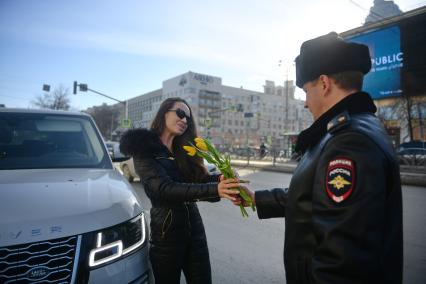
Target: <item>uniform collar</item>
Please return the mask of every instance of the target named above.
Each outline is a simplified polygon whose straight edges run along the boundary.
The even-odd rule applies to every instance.
[[[296,152],[304,153],[308,148],[317,144],[320,140],[327,132],[327,124],[337,116],[342,113],[346,111],[350,115],[367,112],[374,113],[378,110],[377,109],[372,100],[369,94],[365,92],[358,92],[350,95],[346,97],[340,101],[330,109],[318,118],[310,127],[303,131],[299,134],[298,139],[296,146]]]

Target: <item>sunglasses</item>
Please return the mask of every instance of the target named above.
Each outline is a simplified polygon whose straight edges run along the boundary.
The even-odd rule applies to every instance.
[[[185,111],[181,110],[183,109],[178,108],[176,109],[170,109],[167,111],[174,111],[179,118],[181,119],[186,118],[189,122],[189,120],[191,117],[186,114]]]

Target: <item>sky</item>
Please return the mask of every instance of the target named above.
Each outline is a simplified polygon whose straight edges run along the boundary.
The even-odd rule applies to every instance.
[[[116,102],[90,92],[72,95],[72,82],[86,83],[89,88],[123,101],[160,88],[163,81],[189,71],[221,77],[224,85],[262,91],[265,80],[271,80],[281,86],[286,78],[294,79],[294,58],[298,55],[300,46],[303,41],[325,34],[331,31],[342,32],[361,26],[373,4],[374,0],[305,0],[301,1],[279,0],[220,0],[210,1],[182,0],[176,1],[154,0],[0,0],[0,103],[10,107],[34,108],[34,98],[43,94],[42,85],[49,84],[53,89],[60,85],[69,89],[72,109],[81,110],[104,103],[111,104]],[[403,12],[426,5],[425,0],[394,0]],[[295,94],[303,100],[303,92],[299,88]]]

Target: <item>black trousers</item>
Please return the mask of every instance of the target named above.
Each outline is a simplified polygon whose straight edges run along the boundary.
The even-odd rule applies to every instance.
[[[156,284],[179,284],[182,270],[184,273],[187,284],[211,284],[212,282],[208,246],[205,238],[196,240],[189,238],[189,239],[181,242],[172,244],[159,241],[151,240],[150,255],[150,259]]]

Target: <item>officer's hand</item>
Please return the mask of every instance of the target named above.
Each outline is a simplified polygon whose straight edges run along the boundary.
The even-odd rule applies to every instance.
[[[235,198],[235,200],[232,200],[232,201],[234,205],[238,206],[241,204],[245,207],[249,207],[250,205],[246,203],[246,201],[239,195],[238,194]],[[240,190],[244,190],[251,198],[253,202],[253,205],[256,205],[255,200],[255,196],[254,192],[251,191],[245,186],[240,185]]]

